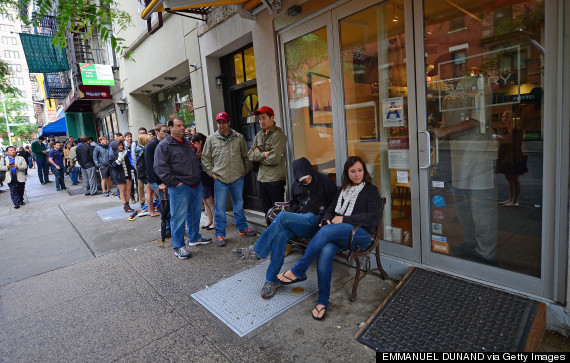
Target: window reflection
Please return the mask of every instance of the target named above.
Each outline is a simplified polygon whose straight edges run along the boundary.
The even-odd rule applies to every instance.
[[[306,157],[319,171],[334,177],[336,172],[335,165],[333,125],[327,33],[326,28],[322,28],[285,43],[285,52],[287,72],[287,81],[289,100],[289,106],[292,128],[294,151],[294,158]]]
[[[385,239],[397,243],[412,246],[412,230],[411,209],[409,141],[407,110],[407,83],[403,1],[386,1],[380,4],[340,20],[341,57],[343,74],[348,156],[357,155],[363,158],[375,184],[388,201],[388,205],[385,211]]]
[[[424,1],[425,22],[426,76],[428,125],[439,138],[439,163],[431,172],[431,200],[432,251],[491,265],[535,276],[540,276],[541,247],[543,128],[542,103],[544,51],[544,1],[514,0],[507,3],[485,3],[463,0],[456,0],[453,7],[449,2]]]

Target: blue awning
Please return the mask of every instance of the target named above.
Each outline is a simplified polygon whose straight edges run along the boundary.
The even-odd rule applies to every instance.
[[[38,136],[44,136],[48,137],[55,136],[64,136],[68,133],[67,132],[66,120],[64,116],[56,121],[49,124],[43,127],[42,128]]]

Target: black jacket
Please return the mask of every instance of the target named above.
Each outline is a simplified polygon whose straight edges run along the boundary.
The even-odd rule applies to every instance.
[[[156,148],[154,155],[154,171],[158,177],[162,180],[165,185],[169,187],[175,187],[180,182],[193,187],[200,184],[201,174],[201,170],[196,152],[192,144],[185,139],[183,144],[176,142],[170,134],[167,138],[161,141]]]
[[[298,213],[314,213],[320,220],[326,209],[334,197],[337,188],[331,179],[327,176],[321,173],[315,171],[313,167],[305,157],[293,161],[293,170],[294,180],[292,188],[291,207],[291,212]],[[307,175],[311,175],[312,179],[311,183],[307,185],[298,181],[299,178]]]
[[[122,141],[114,141],[108,146],[112,151],[109,158],[111,179],[116,184],[122,184],[126,183],[126,179],[125,171],[122,165],[118,165],[116,162],[118,158],[119,153],[118,149],[118,145]],[[127,169],[127,173],[130,175],[133,168],[127,155],[123,160]]]
[[[95,164],[93,159],[93,155],[94,147],[93,147],[86,143],[82,143],[82,144],[78,146],[76,150],[77,160],[81,167],[84,169],[95,167]]]
[[[154,170],[154,157],[156,148],[159,142],[156,136],[146,144],[144,151],[145,159],[145,163],[146,169],[145,167],[147,182],[150,183],[162,184],[162,180],[157,176]]]
[[[377,187],[371,184],[366,184],[365,186],[358,195],[351,216],[343,216],[343,223],[347,223],[353,225],[360,225],[371,235],[375,233],[378,224],[382,217],[382,207],[381,200]],[[331,220],[338,215],[335,211],[336,205],[342,189],[339,189],[336,194],[334,199],[327,209],[327,210],[322,219]]]

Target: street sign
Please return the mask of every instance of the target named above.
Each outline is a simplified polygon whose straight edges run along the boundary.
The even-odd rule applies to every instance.
[[[107,65],[88,63],[79,63],[80,67],[80,71],[82,79],[83,84],[86,85],[114,86],[115,85],[113,73],[111,65]]]

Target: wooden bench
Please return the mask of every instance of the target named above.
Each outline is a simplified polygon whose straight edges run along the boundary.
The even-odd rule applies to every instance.
[[[380,259],[380,241],[383,235],[383,225],[381,219],[377,226],[375,234],[373,235],[371,244],[366,249],[360,249],[359,245],[353,246],[353,239],[357,229],[361,227],[360,225],[354,226],[349,239],[349,248],[341,250],[337,253],[337,257],[345,260],[349,264],[354,260],[356,264],[356,275],[353,284],[353,289],[348,301],[355,301],[357,298],[357,291],[359,282],[367,275],[375,271],[379,271],[382,281],[389,277],[382,267]],[[308,238],[297,237],[289,241],[290,246],[300,247],[306,249],[310,241]],[[375,257],[377,267],[372,268],[371,261],[371,255]],[[386,198],[382,198],[382,215],[386,202]],[[269,227],[270,222],[266,215],[266,222]]]

